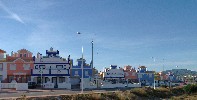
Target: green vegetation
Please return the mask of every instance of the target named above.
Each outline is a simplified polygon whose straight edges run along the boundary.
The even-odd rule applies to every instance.
[[[165,99],[171,99],[173,100],[188,99],[186,100],[190,99],[192,100],[197,98],[197,85],[193,84],[191,84],[183,87],[169,88],[165,88],[163,87],[154,89],[152,88],[146,87],[140,88],[136,88],[129,90],[123,91],[119,91],[103,93],[92,93],[94,92],[87,94],[82,94],[64,95],[56,96],[44,97],[30,98],[26,98],[26,96],[23,96],[20,98],[16,100],[139,100],[154,99],[158,100]]]
[[[183,89],[187,94],[196,93],[197,91],[197,84],[188,84],[188,85],[183,88]]]

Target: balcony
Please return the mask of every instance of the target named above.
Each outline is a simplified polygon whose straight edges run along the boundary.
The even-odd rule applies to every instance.
[[[63,75],[68,74],[69,74],[68,70],[51,70],[51,74],[57,74],[55,75],[61,74],[65,74]]]
[[[41,74],[44,76],[69,76],[69,71],[68,69],[64,70],[66,69],[62,70],[53,69],[55,70],[47,69],[41,71],[40,69],[32,69],[31,72],[32,76],[41,76]]]
[[[45,74],[50,74],[50,71],[48,70],[44,70],[36,69],[32,69],[32,71],[31,69],[32,75],[36,75]]]

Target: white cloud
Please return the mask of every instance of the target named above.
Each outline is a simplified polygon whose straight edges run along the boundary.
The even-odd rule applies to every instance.
[[[15,13],[11,11],[0,1],[0,7],[10,15],[6,18],[10,18],[15,20],[19,22],[24,24],[24,21]]]

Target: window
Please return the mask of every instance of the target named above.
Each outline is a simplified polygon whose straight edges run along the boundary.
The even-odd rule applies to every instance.
[[[45,66],[45,70],[46,68],[47,70],[50,69],[50,64],[46,64]]]
[[[85,71],[85,76],[89,76],[89,75],[88,71]]]
[[[24,54],[24,57],[27,57],[27,54]]]
[[[16,70],[16,64],[10,64],[10,70]]]
[[[9,79],[9,83],[13,81],[11,80],[14,80],[14,76],[10,76],[8,77]]]
[[[45,69],[46,69],[45,65],[39,65],[39,69],[42,69],[40,68]]]
[[[30,64],[23,64],[24,70],[29,70],[30,68]]]
[[[38,69],[38,65],[35,65],[35,69]]]
[[[61,83],[65,82],[65,77],[59,77],[59,83]]]
[[[3,64],[0,64],[0,71],[3,71]]]
[[[0,81],[4,80],[3,79],[3,76],[1,74],[0,76]]]
[[[20,57],[22,57],[22,54],[20,54]]]
[[[142,78],[142,74],[138,74],[138,78]]]
[[[63,69],[63,65],[56,65],[56,68],[59,69]]]
[[[152,74],[149,74],[149,77],[152,78]]]
[[[78,71],[75,71],[75,75],[78,75]]]
[[[50,82],[50,79],[47,77],[45,77],[45,83]]]

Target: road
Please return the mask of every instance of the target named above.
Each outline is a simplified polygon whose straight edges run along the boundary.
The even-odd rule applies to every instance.
[[[38,97],[51,96],[55,96],[69,94],[67,95],[72,94],[78,94],[82,92],[79,90],[43,90],[35,89],[31,89],[27,91],[23,91],[9,90],[1,90],[0,93],[0,99],[15,99],[19,97],[21,97],[21,95],[26,95],[28,97]],[[93,93],[97,93],[101,92],[99,93],[110,92],[108,91],[112,92],[116,90],[108,90],[110,91],[102,90],[87,90],[83,92],[86,93],[90,93],[95,92]]]

